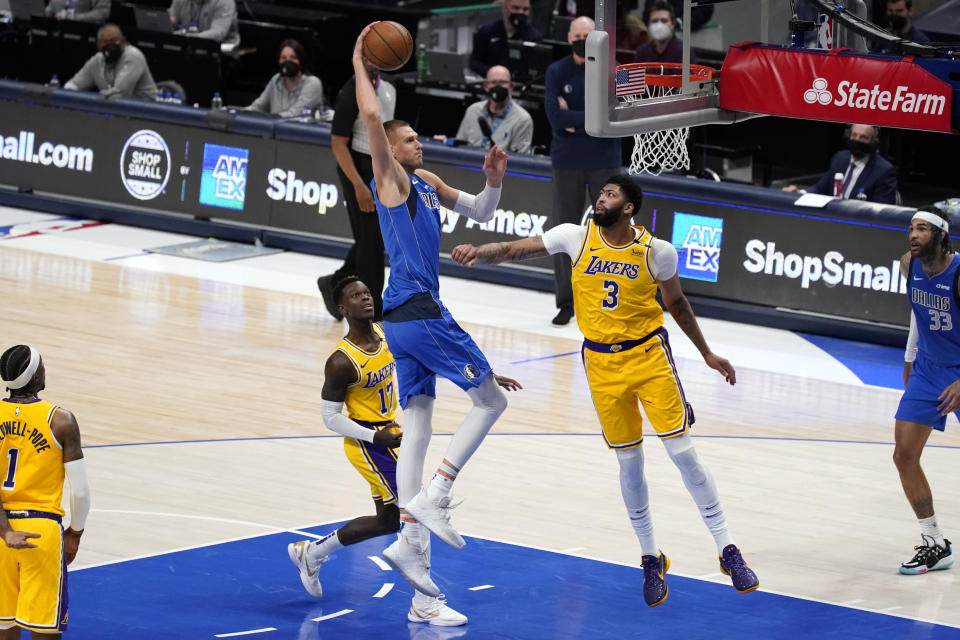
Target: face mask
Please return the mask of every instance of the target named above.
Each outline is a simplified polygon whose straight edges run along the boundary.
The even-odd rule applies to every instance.
[[[571,44],[572,50],[574,54],[580,57],[585,57],[585,53],[586,41],[584,38],[579,40],[574,40]]]
[[[851,140],[847,141],[847,146],[855,159],[859,160],[872,153],[873,151],[873,144],[860,141]]]
[[[666,23],[660,22],[652,22],[648,29],[651,36],[654,40],[663,40],[667,39],[672,35],[672,31]]]
[[[103,47],[101,51],[107,63],[114,63],[118,60],[122,53],[122,48],[119,44],[111,43]]]
[[[287,60],[279,64],[279,71],[282,77],[294,77],[300,72],[301,68],[299,63],[291,60]]]
[[[509,16],[509,21],[513,28],[518,31],[522,31],[525,27],[527,23],[527,15],[523,13],[511,13]]]
[[[509,96],[509,92],[507,88],[503,86],[499,85],[494,85],[487,92],[490,98],[495,102],[502,102],[506,100]]]
[[[894,30],[899,31],[903,29],[906,25],[907,18],[904,16],[896,14],[888,14],[888,18],[891,26]]]

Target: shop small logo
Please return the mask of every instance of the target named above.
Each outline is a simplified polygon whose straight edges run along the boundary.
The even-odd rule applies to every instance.
[[[204,148],[200,195],[199,202],[204,205],[231,209],[242,210],[244,206],[249,150],[241,148],[211,144],[205,144]]]
[[[825,106],[829,104],[833,98],[832,94],[828,89],[828,81],[824,78],[817,77],[813,82],[812,88],[806,90],[803,95],[804,101],[809,104],[818,103]]]
[[[130,136],[124,146],[121,154],[120,175],[124,186],[130,195],[139,200],[152,200],[163,192],[169,178],[171,165],[169,149],[163,137],[153,130],[140,130]]]

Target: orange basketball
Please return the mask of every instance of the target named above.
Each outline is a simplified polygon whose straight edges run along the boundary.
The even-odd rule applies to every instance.
[[[362,53],[374,66],[383,71],[394,71],[405,65],[410,58],[414,50],[414,41],[408,30],[401,24],[391,21],[382,21],[373,25],[365,37],[362,44]]]

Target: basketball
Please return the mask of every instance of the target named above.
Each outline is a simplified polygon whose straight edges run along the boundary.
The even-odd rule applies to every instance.
[[[414,41],[408,30],[401,24],[391,21],[382,21],[374,24],[364,38],[362,45],[363,56],[371,62],[374,66],[383,71],[394,71],[405,65],[410,58],[414,50]]]

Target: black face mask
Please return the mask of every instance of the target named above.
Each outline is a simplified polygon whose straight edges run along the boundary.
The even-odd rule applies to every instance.
[[[279,72],[282,77],[294,77],[300,72],[301,68],[300,64],[291,60],[287,60],[279,64]]]
[[[509,21],[512,26],[518,31],[522,31],[527,24],[528,18],[526,14],[522,13],[511,13],[509,16]]]
[[[493,85],[487,92],[490,98],[495,102],[502,102],[506,100],[509,96],[509,92],[507,88],[503,86],[499,85]]]
[[[900,31],[903,30],[907,22],[907,18],[904,16],[896,14],[888,14],[888,19],[892,28],[896,31]]]
[[[848,139],[847,144],[848,149],[850,150],[854,158],[859,160],[874,152],[875,150],[874,145],[870,143]]]
[[[585,57],[586,39],[580,39],[578,40],[574,40],[571,44],[572,50],[574,54],[580,57]]]
[[[118,60],[122,54],[123,49],[122,49],[121,45],[114,43],[110,43],[103,47],[101,51],[107,63],[112,64]]]

